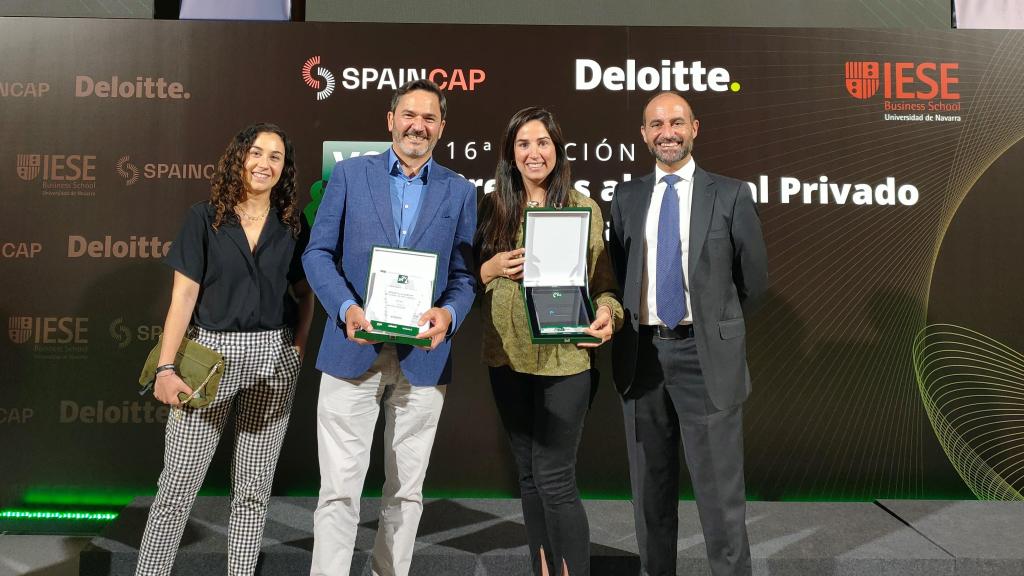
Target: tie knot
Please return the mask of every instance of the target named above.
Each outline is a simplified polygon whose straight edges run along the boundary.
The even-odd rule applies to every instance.
[[[676,183],[683,179],[675,174],[667,174],[660,180],[663,182],[669,187],[674,187]]]

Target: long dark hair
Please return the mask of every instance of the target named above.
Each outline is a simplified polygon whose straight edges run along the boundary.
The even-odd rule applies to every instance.
[[[284,166],[279,180],[272,190],[270,202],[277,210],[281,219],[291,230],[293,236],[297,237],[301,229],[295,189],[295,174],[294,151],[292,143],[284,131],[276,125],[267,123],[255,123],[243,129],[231,140],[218,162],[211,184],[210,202],[215,208],[216,212],[213,224],[215,230],[226,221],[238,222],[238,218],[234,211],[234,207],[245,200],[246,195],[243,176],[244,164],[249,151],[259,134],[264,133],[272,133],[278,135],[284,143],[285,149]]]
[[[556,159],[554,168],[547,178],[545,206],[567,206],[571,186],[570,169],[565,150],[565,142],[556,119],[550,111],[539,107],[530,107],[518,111],[510,120],[501,142],[501,154],[496,170],[494,191],[484,196],[478,209],[478,226],[474,238],[474,248],[478,263],[483,263],[499,252],[513,249],[519,227],[527,201],[524,183],[515,161],[515,143],[518,132],[526,123],[537,120],[543,123],[555,148]]]

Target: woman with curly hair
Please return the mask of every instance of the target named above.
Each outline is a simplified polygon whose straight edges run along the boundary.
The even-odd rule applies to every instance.
[[[585,576],[589,574],[589,525],[578,491],[575,474],[576,455],[593,389],[590,350],[608,341],[623,321],[623,310],[616,296],[617,288],[602,235],[604,227],[601,209],[594,201],[571,188],[570,170],[562,133],[552,114],[543,108],[532,107],[518,111],[509,122],[501,144],[495,190],[481,200],[474,246],[483,293],[483,362],[488,365],[492,391],[511,446],[516,465],[532,568],[534,575]],[[523,235],[524,210],[528,207],[588,207],[591,211],[590,233],[586,256],[590,294],[596,308],[595,319],[585,333],[601,340],[595,343],[537,345],[532,342],[521,289],[524,262]]]
[[[313,311],[313,294],[305,278],[300,258],[309,237],[296,200],[294,156],[291,142],[280,128],[271,124],[254,124],[237,133],[220,159],[212,182],[210,200],[192,205],[165,261],[174,271],[171,301],[163,329],[154,396],[173,408],[166,425],[164,463],[140,548],[136,575],[169,575],[189,514],[230,413],[234,411],[235,431],[229,528],[228,575],[254,574],[275,470],[288,422],[296,381]],[[201,409],[180,404],[179,395],[193,392],[175,371],[174,358],[185,333],[198,342],[223,354],[226,368],[213,402]]]

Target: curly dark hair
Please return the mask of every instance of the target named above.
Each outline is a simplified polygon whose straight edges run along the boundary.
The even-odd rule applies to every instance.
[[[279,180],[271,192],[270,202],[277,210],[282,222],[290,228],[293,236],[297,237],[301,230],[300,216],[301,212],[297,207],[297,196],[295,190],[295,174],[294,151],[292,143],[284,131],[278,126],[268,123],[255,123],[245,128],[235,135],[218,161],[215,173],[211,181],[211,190],[210,203],[215,207],[216,213],[213,224],[215,230],[226,221],[238,222],[238,217],[233,209],[246,198],[245,185],[243,175],[245,161],[254,142],[260,133],[272,133],[278,135],[284,143],[285,149],[284,166]]]
[[[556,119],[550,111],[539,107],[528,107],[517,112],[510,120],[502,140],[495,178],[496,186],[493,192],[484,196],[478,207],[478,224],[473,243],[477,263],[483,263],[499,252],[513,250],[517,232],[523,217],[523,212],[527,205],[525,186],[515,162],[515,139],[520,129],[528,122],[537,120],[543,123],[554,145],[556,158],[555,166],[547,178],[545,204],[549,206],[563,206],[568,204],[571,187],[570,166],[565,150],[565,141]]]

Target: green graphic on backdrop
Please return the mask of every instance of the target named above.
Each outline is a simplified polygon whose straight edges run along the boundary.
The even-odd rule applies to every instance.
[[[1021,434],[1024,424],[1024,355],[995,340],[975,331],[949,324],[933,324],[920,331],[914,343],[913,363],[917,381],[928,416],[942,447],[956,470],[975,495],[982,500],[1024,500],[1024,439]]]
[[[391,145],[391,142],[354,141],[324,141],[322,159],[322,179],[314,182],[310,189],[311,202],[305,206],[303,212],[309,225],[312,226],[324,193],[325,188],[335,164],[340,161],[360,156],[380,154],[386,152]]]

